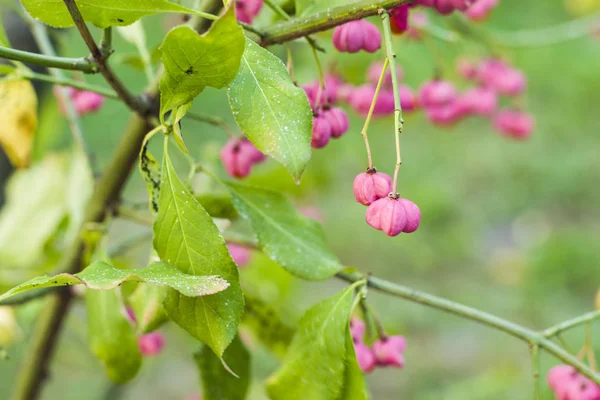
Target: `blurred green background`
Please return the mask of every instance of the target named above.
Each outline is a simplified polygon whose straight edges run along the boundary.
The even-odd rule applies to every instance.
[[[389,238],[365,225],[365,208],[353,201],[352,179],[367,166],[360,130],[363,122],[353,114],[350,133],[315,154],[299,188],[274,160],[256,168],[248,181],[288,192],[298,207],[316,207],[321,211],[329,243],[344,263],[384,278],[482,309],[539,330],[592,309],[600,280],[600,207],[600,121],[600,43],[591,36],[552,46],[514,49],[491,47],[527,73],[529,89],[520,104],[536,116],[538,126],[530,140],[516,143],[493,132],[488,120],[473,118],[444,130],[429,124],[420,111],[407,116],[402,144],[404,165],[401,169],[399,191],[421,207],[423,218],[417,233]],[[422,306],[378,295],[374,290],[368,295],[388,330],[408,337],[405,369],[377,370],[367,378],[374,399],[515,400],[531,398],[532,388],[527,345],[504,334]],[[118,398],[87,345],[85,315],[82,304],[75,305],[63,333],[43,398],[67,400]],[[146,360],[139,376],[119,393],[122,399],[176,400],[200,391],[198,375],[191,355],[200,345],[171,323],[162,330],[167,334],[167,347],[161,355]],[[281,268],[255,253],[252,263],[242,271],[242,282],[249,292],[273,304],[291,326],[308,306],[343,286],[341,282],[307,283],[288,276]],[[443,76],[466,87],[453,70],[456,56],[485,57],[487,49],[472,37],[456,45],[428,39],[425,43],[398,39],[394,46],[406,74],[405,83],[415,88],[435,74],[436,52],[441,55]],[[503,0],[483,27],[492,30],[516,30],[546,27],[573,19],[559,0]],[[105,165],[129,115],[123,104],[108,99],[100,113],[83,117],[85,135],[99,165]],[[19,308],[20,333],[6,361],[0,360],[0,399],[7,399],[31,331],[31,322],[37,312],[43,312],[42,302]],[[193,156],[221,171],[216,152],[227,138],[219,128],[184,119],[183,133]],[[38,160],[47,149],[60,150],[69,145],[69,134],[50,94],[46,99],[36,150]],[[372,55],[341,55],[332,50],[328,33],[319,38],[328,51],[322,62],[354,84],[362,83],[368,63],[383,57],[382,51]],[[369,130],[376,167],[391,174],[395,161],[392,118],[378,119]],[[278,365],[277,358],[252,339],[254,379],[250,399],[265,399],[262,382]],[[207,90],[193,102],[195,113],[220,116],[233,123],[224,91]],[[310,50],[304,42],[293,43],[296,78],[301,85],[318,76]],[[157,46],[173,17],[151,17],[143,20],[151,47]],[[57,34],[64,55],[77,56],[87,53],[75,31]],[[111,246],[148,228],[117,220],[111,230]],[[123,65],[116,71],[135,92],[147,85],[143,73]],[[144,184],[136,171],[123,198],[132,202],[145,200]],[[135,48],[116,36],[114,63],[125,54],[135,54]],[[575,352],[584,344],[582,327],[564,336]],[[125,261],[137,266],[146,259],[148,247],[132,253]],[[542,356],[542,375],[558,361]],[[450,20],[431,17],[437,25],[451,26]],[[178,165],[185,174],[186,160],[177,154]],[[100,76],[88,76],[87,81],[102,84]],[[553,398],[544,383],[544,399]],[[284,58],[285,48],[271,49]],[[593,336],[600,342],[597,327]]]

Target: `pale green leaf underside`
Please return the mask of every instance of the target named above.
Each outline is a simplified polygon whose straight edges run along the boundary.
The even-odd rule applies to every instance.
[[[160,47],[162,54],[161,59],[165,69],[165,73],[160,83],[161,101],[161,116],[171,110],[189,103],[208,86],[220,89],[229,84],[237,74],[244,49],[245,41],[242,28],[237,24],[232,6],[211,28],[206,34],[201,36],[194,30],[189,27],[183,26],[175,28],[168,33]]]
[[[237,335],[223,355],[223,362],[239,377],[236,377],[224,368],[223,364],[220,359],[213,354],[206,346],[198,353],[194,355],[199,370],[202,383],[204,400],[241,400],[245,399],[249,387],[251,375],[250,366],[250,354],[238,336]]]
[[[282,366],[267,382],[267,391],[271,399],[278,400],[302,400],[306,399],[323,400],[343,400],[356,397],[346,397],[346,388],[351,387],[355,389],[359,387],[356,381],[348,381],[348,377],[355,378],[353,360],[348,359],[351,353],[348,349],[348,326],[354,303],[354,293],[355,287],[349,287],[341,292],[320,302],[307,311],[301,319],[297,331],[287,352]]]
[[[134,378],[141,366],[141,356],[133,324],[127,319],[118,295],[117,291],[86,291],[85,298],[88,321],[88,330],[89,340],[93,353],[103,362],[108,376],[113,382],[124,383]]]
[[[142,17],[154,14],[169,12],[182,13],[195,13],[195,11],[166,0],[75,0],[85,21],[101,28],[112,26],[123,26],[131,24]],[[59,28],[71,27],[75,25],[63,0],[20,0],[23,5],[32,16],[48,25]]]
[[[313,115],[305,93],[301,88],[295,86],[281,60],[267,50],[248,39],[238,74],[229,86],[228,93],[230,106],[237,123],[248,139],[262,152],[271,156],[283,165],[298,183],[311,155],[310,141],[312,133],[312,125]]]
[[[164,307],[171,318],[192,335],[206,344],[219,356],[235,336],[244,306],[243,296],[239,282],[237,267],[229,255],[225,243],[212,219],[176,175],[165,148],[162,170],[162,179],[159,204],[159,210],[154,227],[154,247],[162,260],[178,268],[186,274],[201,276],[220,275],[229,282],[230,286],[227,290],[211,296],[195,298],[185,297],[174,291],[170,291],[164,303]]]
[[[126,281],[143,282],[160,286],[168,286],[186,296],[206,296],[226,290],[230,283],[218,276],[198,276],[188,275],[162,262],[155,263],[143,269],[123,270],[116,268],[104,262],[95,262],[81,272],[76,274],[64,273],[53,276],[43,276],[32,279],[8,291],[0,296],[0,301],[17,294],[25,291],[42,288],[83,284],[90,289],[105,290],[113,289]]]
[[[300,278],[310,280],[324,280],[335,274],[342,267],[335,255],[327,248],[324,234],[321,226],[315,221],[299,214],[284,196],[276,192],[227,181],[227,186],[231,193],[234,205],[241,216],[249,221],[258,239],[259,245],[266,255],[284,267],[287,271]]]

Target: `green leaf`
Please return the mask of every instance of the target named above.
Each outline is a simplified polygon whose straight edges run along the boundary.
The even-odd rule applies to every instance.
[[[156,330],[164,323],[168,321],[168,317],[164,309],[162,304],[169,290],[165,287],[140,284],[134,291],[129,298],[129,304],[133,310],[136,317],[137,332],[140,334],[148,333]]]
[[[154,135],[156,131],[150,131],[145,137],[142,144],[139,156],[139,161],[138,165],[145,182],[149,199],[149,208],[152,213],[158,212],[158,206],[160,190],[161,176],[160,164],[148,148],[150,140]]]
[[[228,88],[229,103],[237,123],[248,139],[262,152],[271,156],[284,165],[298,183],[311,156],[310,139],[311,141],[313,115],[305,93],[302,89],[294,85],[283,62],[267,50],[247,39],[246,47],[238,74]]]
[[[10,43],[7,36],[5,32],[3,21],[3,16],[0,12],[0,46],[7,47],[11,47]]]
[[[113,26],[126,26],[145,16],[168,12],[195,14],[195,11],[166,0],[75,0],[84,20],[101,28]],[[63,0],[20,0],[23,5],[32,16],[48,25],[59,28],[76,26]]]
[[[343,0],[296,0],[296,15],[306,15],[311,14],[331,8],[349,4],[353,1]]]
[[[175,109],[174,116],[173,127],[174,137],[177,143],[180,147],[185,153],[189,154],[189,150],[187,148],[185,144],[182,136],[180,123],[181,119],[185,116],[191,107],[193,102],[189,102]]]
[[[160,191],[159,210],[154,227],[154,246],[161,259],[188,274],[202,276],[219,274],[231,284],[227,290],[211,296],[192,299],[171,291],[166,298],[164,306],[171,319],[207,345],[220,357],[236,333],[244,305],[237,267],[229,255],[225,243],[212,219],[175,173],[167,152],[166,139],[162,170],[162,179]]]
[[[341,395],[336,400],[365,400],[368,398],[364,376],[358,364],[355,351],[354,344],[350,331],[348,330],[346,334],[346,348],[345,371],[344,383]]]
[[[134,378],[141,366],[141,356],[133,324],[127,318],[119,299],[117,291],[86,291],[85,300],[88,317],[88,332],[90,344],[93,352],[104,364],[109,378],[115,383],[124,383]]]
[[[321,400],[345,400],[349,398],[360,398],[345,396],[348,387],[357,388],[359,384],[354,380],[356,357],[351,358],[351,353],[348,349],[352,342],[348,341],[350,316],[356,303],[354,292],[357,286],[363,283],[357,283],[337,294],[320,302],[307,311],[301,319],[298,328],[281,367],[267,382],[267,391],[271,399],[300,400],[308,399]]]
[[[324,233],[320,224],[312,219],[300,215],[282,195],[276,192],[228,181],[226,184],[232,196],[234,205],[241,216],[249,221],[258,239],[259,245],[264,252],[272,259],[282,265],[287,271],[300,278],[310,280],[324,280],[338,272],[342,267],[335,255],[327,248]]]
[[[196,198],[205,209],[211,216],[216,218],[233,219],[238,218],[238,213],[233,205],[231,197],[227,194],[215,193],[202,193],[200,194],[196,194]]]
[[[234,7],[231,8],[216,22],[206,34],[201,36],[194,30],[186,26],[176,27],[168,33],[160,47],[162,54],[161,58],[166,72],[160,82],[161,102],[161,118],[167,112],[189,103],[208,86],[220,89],[229,84],[235,77],[238,71],[242,54],[244,50],[244,33],[235,18]]]
[[[249,327],[262,344],[268,348],[279,357],[284,355],[293,337],[294,330],[283,322],[273,307],[256,297],[251,297],[246,294],[245,299],[246,306],[243,318],[243,324]]]
[[[233,375],[225,369],[221,360],[217,357],[205,345],[200,352],[195,354],[195,359],[200,372],[203,390],[203,399],[208,400],[241,400],[245,399],[250,383],[250,354],[238,336],[237,335],[223,355],[223,361],[238,377]]]
[[[132,270],[120,270],[104,262],[99,261],[93,263],[81,272],[76,274],[63,273],[52,276],[43,276],[32,279],[8,291],[0,296],[0,301],[24,291],[49,287],[68,286],[79,284],[83,284],[91,289],[102,290],[109,290],[121,285],[124,281],[143,282],[160,286],[166,286],[171,288],[185,296],[193,297],[211,295],[223,291],[229,287],[228,282],[218,276],[200,276],[188,275],[162,262],[154,263],[145,268]]]

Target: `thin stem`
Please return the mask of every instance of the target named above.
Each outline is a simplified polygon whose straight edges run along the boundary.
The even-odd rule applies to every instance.
[[[108,83],[131,110],[135,111],[142,116],[146,116],[148,112],[148,108],[138,101],[135,97],[116,76],[110,67],[107,63],[107,55],[103,54],[97,45],[82,16],[74,0],[63,0],[80,34],[90,51],[92,56],[96,61],[98,65],[98,69]]]
[[[389,13],[385,10],[381,10],[381,17],[383,26],[386,55],[387,59],[389,60],[395,107],[394,115],[396,158],[396,163],[394,173],[392,188],[392,194],[397,196],[397,184],[399,169],[402,163],[400,145],[400,134],[402,133],[404,121],[402,115],[401,103],[400,101],[398,80],[396,70],[396,55],[393,50],[392,41],[392,36],[390,24]]]
[[[102,95],[105,97],[115,99],[119,99],[119,96],[111,89],[96,85],[90,84],[84,81],[78,81],[67,78],[63,75],[59,76],[55,76],[37,73],[27,69],[19,71],[18,76],[23,78],[51,83],[62,86],[66,86],[82,90],[94,92]]]
[[[316,99],[316,103],[317,105],[321,103],[321,97],[326,94],[325,89],[325,82],[323,69],[316,50],[313,46],[312,50],[316,65],[318,70],[319,82],[319,90]],[[326,103],[329,102],[329,99],[326,99]]]
[[[113,35],[112,32],[112,27],[108,27],[103,30],[103,35],[100,44],[100,48],[103,55],[106,60],[113,52],[112,43],[112,39]]]
[[[536,343],[530,346],[530,352],[532,369],[533,391],[533,399],[537,400],[541,399],[540,386],[539,378],[540,378],[539,366],[540,362],[539,351],[539,347]]]
[[[207,123],[214,126],[218,126],[222,128],[230,139],[236,137],[230,125],[223,119],[219,117],[209,116],[192,113],[188,113],[185,117],[199,122]]]
[[[450,313],[468,319],[504,332],[529,344],[535,344],[560,360],[572,366],[581,373],[596,383],[600,385],[600,375],[556,344],[537,332],[480,310],[457,303],[401,285],[373,277],[369,277],[367,281],[368,287],[389,295]],[[355,282],[365,278],[361,274],[342,271],[337,273],[336,277],[349,282]]]
[[[38,65],[50,68],[57,68],[65,70],[74,70],[81,71],[85,73],[95,73],[99,71],[95,62],[87,58],[70,58],[51,56],[28,52],[0,46],[0,58]]]
[[[366,329],[366,334],[367,338],[371,339],[374,337],[373,332],[373,328],[372,319],[369,310],[367,306],[366,298],[362,298],[359,304],[362,312]]]
[[[595,310],[582,315],[566,321],[560,323],[543,331],[542,333],[544,337],[550,338],[556,336],[565,331],[578,326],[589,323],[597,319],[600,319],[600,310]]]
[[[389,65],[389,61],[386,57],[382,69],[370,107],[362,129],[361,134],[364,140],[367,153],[368,161],[368,169],[371,170],[373,169],[373,164],[371,151],[367,133],[368,129],[374,110],[385,76],[385,74]]]
[[[365,302],[366,308],[369,314],[375,325],[378,337],[383,340],[387,339],[388,336],[384,329],[383,324],[378,314],[370,304],[366,302],[366,299]]]
[[[259,43],[263,46],[268,46],[282,43],[313,34],[318,32],[325,31],[347,22],[377,15],[380,9],[390,9],[410,2],[413,0],[361,0],[350,4],[331,8],[306,16],[299,16],[295,18],[269,26],[262,30],[259,35],[261,39]]]
[[[594,351],[592,336],[593,338],[592,331],[592,325],[589,321],[586,325],[586,340],[585,338],[586,344],[588,361],[592,369],[595,371],[598,369]]]

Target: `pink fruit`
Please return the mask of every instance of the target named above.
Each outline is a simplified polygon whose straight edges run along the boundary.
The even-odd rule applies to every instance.
[[[429,23],[428,17],[426,13],[420,10],[412,10],[409,17],[409,28],[407,34],[410,38],[415,39],[421,39],[422,35],[422,29],[426,27]]]
[[[419,101],[422,106],[426,108],[444,106],[454,101],[457,95],[456,89],[452,83],[442,80],[434,80],[426,83],[419,89]]]
[[[376,86],[378,83],[384,63],[380,61],[374,61],[369,67],[366,78],[368,82]],[[389,67],[384,75],[384,78],[382,84],[383,86],[388,88],[392,86],[392,78],[391,73]],[[400,66],[396,66],[396,71],[398,82],[404,78],[404,71]]]
[[[75,89],[70,87],[69,86],[66,90],[71,99],[75,110],[78,115],[83,115],[97,111],[103,106],[105,97],[97,93],[89,91]],[[57,91],[61,89],[59,86],[54,86],[54,92],[59,100],[59,105],[61,113],[65,114],[65,105],[60,102],[60,98],[57,94]]]
[[[443,126],[449,126],[454,124],[461,118],[466,115],[466,111],[460,102],[456,101],[452,102],[442,106],[432,107],[425,109],[426,116],[430,122],[436,125]]]
[[[456,67],[459,73],[464,79],[471,80],[476,78],[478,73],[477,67],[474,63],[469,60],[465,58],[459,58],[457,61]]]
[[[243,267],[249,262],[251,254],[250,250],[246,247],[232,243],[227,243],[227,247],[230,254],[233,260],[239,267]]]
[[[420,221],[420,210],[417,214],[417,210],[409,208],[408,212],[404,205],[408,205],[402,201],[404,199],[396,199],[389,197],[378,199],[367,208],[366,220],[369,225],[376,229],[381,230],[388,236],[396,236],[402,232],[410,233],[417,229]]]
[[[390,10],[390,24],[392,32],[397,34],[401,34],[409,29],[409,5],[401,5],[401,6],[394,8]]]
[[[359,366],[363,372],[368,373],[372,371],[376,365],[375,357],[372,352],[364,343],[358,342],[359,343],[354,343],[357,360]]]
[[[331,127],[331,138],[339,138],[347,132],[349,128],[349,120],[348,116],[344,110],[338,107],[333,107],[328,109],[323,110],[322,114],[324,118],[328,121]]]
[[[359,87],[354,90],[350,97],[349,102],[354,111],[360,115],[365,116],[368,114],[376,89],[373,85],[367,84]],[[394,112],[394,100],[393,91],[390,89],[381,89],[376,102],[373,114],[377,116],[388,115]]]
[[[251,24],[256,16],[258,15],[263,5],[263,0],[235,0],[235,8],[236,16],[237,20],[244,23]]]
[[[498,96],[493,90],[483,87],[476,87],[465,92],[459,97],[458,101],[465,113],[472,113],[488,117],[496,112],[498,104]]]
[[[498,0],[475,0],[465,13],[467,17],[473,21],[482,21],[486,19],[494,8],[498,5]]]
[[[409,87],[405,85],[400,85],[399,90],[400,100],[401,106],[403,111],[410,112],[414,110],[418,107],[418,103],[417,98],[413,90]]]
[[[350,332],[354,342],[357,343],[362,343],[366,327],[365,326],[364,322],[360,319],[356,318],[352,318],[350,321]]]
[[[147,334],[143,335],[138,338],[138,344],[141,352],[143,356],[153,356],[159,354],[162,350],[165,344],[165,338],[163,334],[159,332],[152,332]]]
[[[332,128],[330,123],[328,119],[322,115],[315,116],[313,122],[313,126],[311,144],[312,148],[321,148],[325,147],[328,143],[332,135]]]
[[[248,176],[253,165],[261,162],[265,160],[265,156],[249,141],[246,139],[230,139],[223,148],[220,153],[221,160],[226,170],[230,176],[240,178]]]
[[[535,118],[528,113],[512,109],[504,109],[497,114],[494,120],[494,127],[500,134],[517,139],[527,139],[531,134],[535,126]]]
[[[452,13],[455,9],[455,8],[453,4],[453,0],[436,0],[434,6],[437,11],[441,14],[444,15],[448,15]]]
[[[380,339],[373,344],[372,349],[377,365],[384,366],[392,366],[400,368],[404,367],[404,362],[403,353],[406,346],[406,339],[401,336],[392,336]]]
[[[333,43],[337,50],[341,52],[355,53],[362,50],[372,53],[378,50],[381,46],[382,37],[380,32],[375,25],[365,20],[357,20],[348,22],[335,28],[333,34]]]
[[[387,197],[391,190],[392,183],[390,176],[384,173],[378,172],[373,168],[364,173],[357,175],[353,183],[353,188],[356,201],[367,206],[379,199]]]

